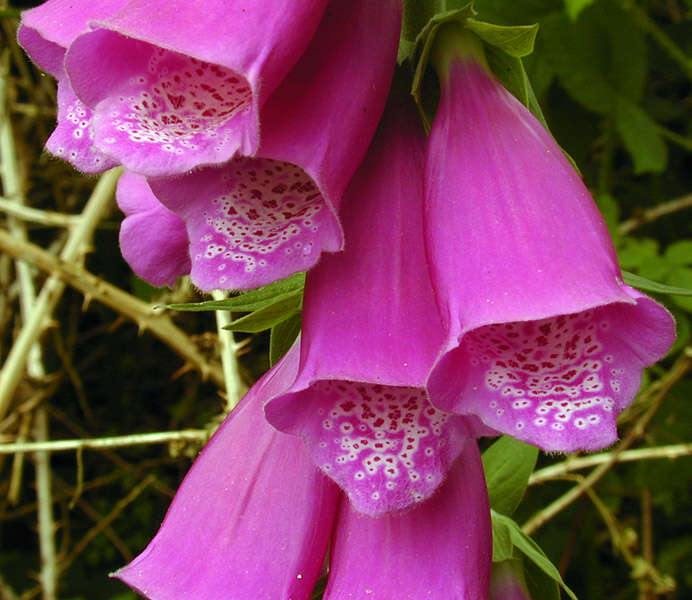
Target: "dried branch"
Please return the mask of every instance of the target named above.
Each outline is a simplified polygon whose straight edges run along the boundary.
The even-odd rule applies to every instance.
[[[59,280],[70,285],[85,295],[87,299],[93,299],[104,304],[129,319],[137,323],[141,330],[148,330],[170,347],[205,378],[209,378],[221,388],[225,385],[222,369],[217,365],[209,362],[197,349],[185,332],[178,328],[168,316],[163,312],[95,276],[79,266],[57,259],[36,245],[14,239],[7,233],[0,230],[0,250],[16,257],[20,257],[43,270],[50,273]],[[0,409],[2,399],[0,394]]]

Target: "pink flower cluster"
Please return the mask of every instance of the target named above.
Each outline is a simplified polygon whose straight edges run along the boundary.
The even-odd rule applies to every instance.
[[[125,215],[120,238],[123,255],[139,275],[159,286],[187,273],[202,290],[253,288],[308,268],[301,335],[292,349],[251,391],[218,431],[186,477],[158,534],[141,555],[115,575],[153,600],[252,598],[307,600],[330,552],[326,600],[413,598],[488,600],[492,535],[487,496],[475,436],[506,433],[550,451],[595,450],[616,441],[616,418],[637,392],[642,369],[662,358],[674,340],[674,322],[665,308],[623,283],[608,232],[588,191],[549,133],[494,77],[481,54],[447,33],[434,54],[442,92],[431,132],[426,137],[408,95],[391,86],[401,23],[399,0],[127,1],[52,0],[24,14],[19,39],[35,61],[59,80],[59,122],[46,147],[87,173],[124,165],[117,198]]]

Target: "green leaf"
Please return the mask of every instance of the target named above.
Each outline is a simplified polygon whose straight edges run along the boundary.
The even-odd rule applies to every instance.
[[[568,15],[572,20],[576,20],[580,12],[592,4],[595,0],[564,0],[565,4],[565,8]]]
[[[541,21],[542,44],[562,85],[574,99],[588,109],[606,115],[612,115],[616,108],[616,101],[619,96],[635,104],[641,101],[647,72],[646,39],[631,15],[613,2],[597,2],[583,13],[576,23],[571,22],[566,15],[558,14]]]
[[[263,308],[288,297],[301,296],[305,280],[305,273],[301,272],[287,278],[268,285],[224,300],[195,303],[165,305],[166,308],[183,311],[198,311],[225,310],[241,312],[254,311]]]
[[[615,102],[615,124],[627,150],[633,159],[635,173],[640,174],[650,172],[658,173],[664,169],[667,163],[667,148],[659,132],[657,124],[642,110],[624,97],[617,96]]]
[[[646,291],[671,295],[676,296],[692,296],[692,280],[685,277],[678,279],[684,279],[684,284],[691,287],[678,287],[665,284],[650,280],[635,274],[623,270],[623,278],[626,283],[631,286]],[[690,273],[692,276],[692,269]]]
[[[524,575],[526,584],[531,598],[543,600],[560,600],[560,588],[559,584],[532,561],[523,561],[524,565]]]
[[[293,293],[295,294],[282,296],[279,300],[270,304],[232,322],[223,328],[228,330],[252,333],[260,332],[273,327],[279,323],[299,313],[302,305],[302,295]]]
[[[686,289],[688,293],[675,295],[672,299],[676,304],[687,311],[692,312],[692,288],[692,269],[688,267],[677,267],[671,271],[667,279],[669,283],[679,287],[674,289]]]
[[[492,525],[493,546],[492,547],[492,558],[493,562],[499,562],[513,558],[513,545],[511,539],[511,533],[509,528],[506,523],[493,517],[491,521]]]
[[[272,366],[281,359],[290,348],[300,332],[301,326],[301,314],[295,314],[287,319],[278,323],[272,327],[270,337],[270,345],[269,356],[270,366]]]
[[[659,242],[650,238],[640,238],[628,237],[623,240],[622,247],[618,249],[618,259],[620,264],[623,269],[629,270],[633,269],[637,270],[647,259],[654,257],[658,257],[659,249]]]
[[[692,265],[692,240],[680,240],[669,245],[666,249],[664,255],[667,260],[676,264],[685,266]]]
[[[521,501],[538,456],[538,448],[515,439],[509,436],[502,436],[485,451],[482,457],[491,508],[500,513],[511,515],[515,510]]]
[[[547,557],[538,545],[528,536],[523,532],[517,523],[510,518],[491,509],[491,515],[493,522],[493,532],[497,526],[498,530],[503,527],[508,530],[512,544],[548,576],[559,584],[572,599],[577,600],[577,598],[570,588],[566,586],[558,570]]]
[[[536,36],[539,28],[538,24],[519,26],[507,26],[497,25],[476,20],[472,18],[468,18],[465,22],[466,27],[472,31],[485,42],[504,51],[511,56],[519,58],[530,54],[533,50]]]

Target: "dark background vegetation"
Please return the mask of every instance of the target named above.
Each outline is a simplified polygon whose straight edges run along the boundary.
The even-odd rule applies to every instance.
[[[579,166],[608,223],[624,269],[657,281],[692,289],[692,0],[477,0],[478,18],[500,24],[541,24],[534,53],[524,63],[553,134]],[[22,432],[31,438],[33,413],[40,405],[48,411],[50,439],[92,438],[191,428],[214,428],[225,406],[220,390],[194,370],[180,372],[183,362],[167,345],[94,299],[85,306],[82,294],[68,287],[41,339],[47,376],[41,379],[26,377],[18,388],[10,415],[0,422],[0,444],[15,441]],[[580,599],[692,598],[692,460],[687,458],[644,460],[615,465],[592,489],[537,530],[534,536]],[[96,451],[53,453],[51,459],[53,502],[60,565],[71,561],[60,577],[59,598],[66,600],[131,600],[137,596],[106,576],[141,551],[158,527],[174,491],[199,448],[194,442]],[[18,4],[0,6],[2,74],[6,86],[5,117],[11,120],[24,193],[31,208],[79,214],[96,182],[41,151],[54,122],[55,92],[52,80],[33,67],[14,43]],[[626,436],[658,397],[660,408],[637,441],[636,448],[690,443],[692,381],[689,377],[691,298],[663,295],[658,298],[676,315],[680,337],[667,359],[647,371],[641,396],[621,418],[621,435]],[[0,454],[0,599],[41,597],[36,574],[40,571],[34,469],[31,458]],[[100,224],[85,263],[88,271],[147,302],[193,301],[204,299],[182,281],[174,290],[155,290],[135,278],[120,256],[116,237],[121,216],[116,209]],[[21,326],[13,259],[5,253],[0,258],[0,360],[4,360]],[[212,364],[218,361],[213,313],[176,313],[172,317]],[[523,524],[576,483],[559,480],[530,486],[514,518]],[[239,357],[246,382],[251,384],[268,366],[268,339],[266,333],[248,336]],[[62,228],[28,225],[30,241],[53,252],[64,237]],[[540,456],[537,469],[564,460],[564,456]],[[9,497],[12,473],[21,484],[17,496]],[[144,480],[146,484],[135,500],[123,502]],[[663,384],[671,384],[656,396],[649,387]],[[46,274],[35,271],[38,288]]]

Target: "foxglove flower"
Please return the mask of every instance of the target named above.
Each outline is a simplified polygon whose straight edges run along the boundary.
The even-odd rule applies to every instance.
[[[184,223],[181,218],[162,205],[153,194],[145,178],[126,171],[118,180],[116,198],[118,205],[126,216],[121,225],[119,238],[122,255],[138,276],[156,286],[173,285],[177,277],[190,273],[189,243]]]
[[[412,107],[403,105],[389,109],[370,150],[344,196],[347,209],[342,214],[348,244],[344,253],[327,256],[307,277],[304,298],[300,368],[295,382],[287,392],[269,402],[265,410],[269,421],[280,430],[302,436],[316,464],[345,490],[355,509],[370,516],[403,509],[430,496],[441,483],[447,471],[475,431],[475,421],[443,412],[431,406],[424,388],[425,378],[442,342],[442,329],[437,317],[424,254],[422,232],[422,169],[424,138]]]
[[[57,101],[58,105],[57,126],[46,143],[46,149],[53,154],[68,161],[79,170],[88,173],[98,173],[115,166],[117,162],[100,151],[93,145],[92,111],[76,97],[64,70],[63,63],[66,50],[74,39],[85,30],[90,20],[103,18],[117,11],[126,4],[127,0],[50,0],[37,7],[23,12],[17,39],[33,60],[44,70],[56,78],[58,83]]]
[[[321,569],[328,543],[333,534],[330,568],[325,600],[344,600],[363,597],[379,599],[431,596],[446,599],[487,600],[491,555],[491,533],[488,503],[480,456],[474,443],[467,445],[437,494],[417,508],[402,515],[388,515],[377,519],[355,513],[337,487],[312,464],[300,439],[275,431],[263,418],[262,403],[292,383],[298,368],[299,351],[297,345],[251,391],[221,426],[186,476],[158,533],[141,555],[114,575],[151,600],[229,600],[285,599],[308,600]]]
[[[191,281],[203,290],[257,287],[315,265],[322,251],[336,251],[342,249],[343,237],[337,214],[343,193],[367,149],[385,103],[394,67],[401,20],[400,0],[372,2],[332,0],[315,36],[302,58],[261,110],[262,138],[256,157],[238,157],[221,166],[203,169],[178,177],[150,179],[151,188],[163,204],[182,217],[187,226],[192,262]]]
[[[636,290],[624,285],[607,229],[586,187],[547,131],[490,73],[478,41],[448,28],[438,42],[435,60],[441,83],[441,100],[430,136],[426,161],[426,244],[434,287],[446,333],[445,345],[428,381],[432,402],[440,409],[479,416],[487,425],[550,451],[594,450],[611,444],[617,439],[616,418],[637,393],[642,369],[662,358],[674,340],[674,320],[664,308]]]
[[[300,57],[310,41],[326,7],[327,0],[269,0],[261,2],[246,2],[238,0],[211,0],[201,3],[178,0],[155,2],[148,0],[131,0],[124,10],[90,23],[91,29],[72,42],[64,63],[77,96],[94,110],[93,129],[97,146],[127,168],[149,176],[181,173],[199,165],[224,163],[237,152],[247,155],[254,154],[259,146],[259,109]]]

